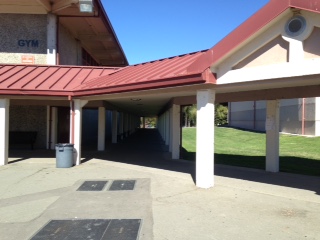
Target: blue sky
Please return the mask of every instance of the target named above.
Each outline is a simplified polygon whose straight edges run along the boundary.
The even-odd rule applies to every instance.
[[[262,7],[269,1],[267,0],[229,0],[225,1],[219,0],[163,0],[159,1],[141,0],[101,0],[130,64],[140,63],[206,49],[210,48],[225,37],[229,33]]]

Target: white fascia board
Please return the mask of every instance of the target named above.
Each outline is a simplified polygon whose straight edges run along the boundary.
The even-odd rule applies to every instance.
[[[228,72],[222,76],[217,80],[217,85],[240,83],[255,81],[259,81],[277,79],[294,77],[305,76],[311,75],[320,74],[320,69],[319,67],[320,63],[320,59],[310,59],[298,62],[286,63],[282,63],[265,66],[260,66],[256,67],[233,70]]]

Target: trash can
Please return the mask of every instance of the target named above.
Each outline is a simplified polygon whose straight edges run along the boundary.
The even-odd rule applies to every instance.
[[[73,166],[73,154],[74,144],[66,143],[60,143],[55,145],[56,149],[56,167],[59,168],[69,168]]]

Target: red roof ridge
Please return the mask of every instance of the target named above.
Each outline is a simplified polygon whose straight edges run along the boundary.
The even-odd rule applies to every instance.
[[[165,58],[158,59],[150,61],[139,63],[128,66],[129,67],[131,67],[143,65],[150,63],[153,63],[163,61],[169,59],[171,59],[179,57],[183,57],[187,55],[191,55],[199,53],[208,51],[210,49],[204,49],[206,50],[201,50],[192,52],[179,55],[177,55]]]
[[[113,69],[117,70],[122,68],[124,67],[106,66],[90,66],[72,65],[57,65],[39,64],[24,64],[6,63],[0,63],[0,66],[10,66],[17,67],[15,66],[33,67],[45,67],[68,68],[82,68],[87,69],[85,68],[92,69]]]
[[[318,7],[319,0],[271,0],[259,10],[255,13],[239,26],[211,48],[188,67],[188,71],[200,71],[209,67],[220,60],[241,44],[243,43],[253,35],[267,25],[286,10],[291,8],[295,8],[308,11],[316,12],[320,12],[320,7]]]

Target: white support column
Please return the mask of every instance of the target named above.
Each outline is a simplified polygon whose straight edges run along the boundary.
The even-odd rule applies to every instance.
[[[180,157],[180,106],[178,105],[173,104],[171,110],[172,111],[171,118],[171,140],[170,142],[172,154],[172,159],[179,159]]]
[[[196,146],[196,186],[202,188],[211,188],[214,184],[214,112],[215,90],[198,90],[197,93],[197,123]]]
[[[118,121],[117,116],[118,114],[116,110],[113,110],[112,113],[112,143],[117,143],[117,133],[118,135],[117,129]]]
[[[9,110],[10,100],[8,99],[0,99],[0,166],[8,164],[8,158],[9,140]]]
[[[266,127],[265,125],[266,131],[266,171],[273,172],[278,172],[279,170],[279,115],[279,100],[269,100],[271,101],[267,101],[266,118]]]
[[[173,124],[172,126],[173,120],[173,109],[171,108],[169,112],[169,149],[172,154],[172,146],[173,130]]]
[[[47,106],[47,120],[48,118],[47,125],[47,149],[54,150],[57,143],[57,139],[58,115],[58,111],[57,107],[53,107]],[[50,148],[49,145],[49,141],[50,143]],[[50,135],[49,132],[49,130],[50,131]],[[51,110],[51,114],[50,112]],[[50,130],[49,129],[50,127]]]
[[[166,131],[165,134],[165,144],[168,145],[169,145],[170,131],[170,123],[169,125],[170,120],[169,111],[166,111],[165,116]]]
[[[57,48],[57,16],[54,14],[48,13],[47,16],[47,64],[50,65],[55,65],[57,64],[56,60]]]
[[[167,112],[163,113],[163,139],[166,144],[166,113]]]
[[[124,122],[123,120],[124,116],[122,112],[120,112],[119,115],[119,131],[121,141],[123,138],[123,133],[124,129],[123,126]]]
[[[320,136],[320,97],[316,97],[315,100],[315,136]]]
[[[160,118],[160,129],[159,129],[162,140],[163,138],[163,115],[160,115],[159,120]]]
[[[74,163],[75,165],[79,165],[81,162],[81,150],[82,124],[82,109],[85,104],[89,101],[85,100],[75,99],[74,102],[74,147],[75,152],[74,153]]]
[[[105,149],[105,135],[106,117],[106,112],[105,107],[99,107],[98,110],[98,147],[97,145],[98,151],[104,151]]]

